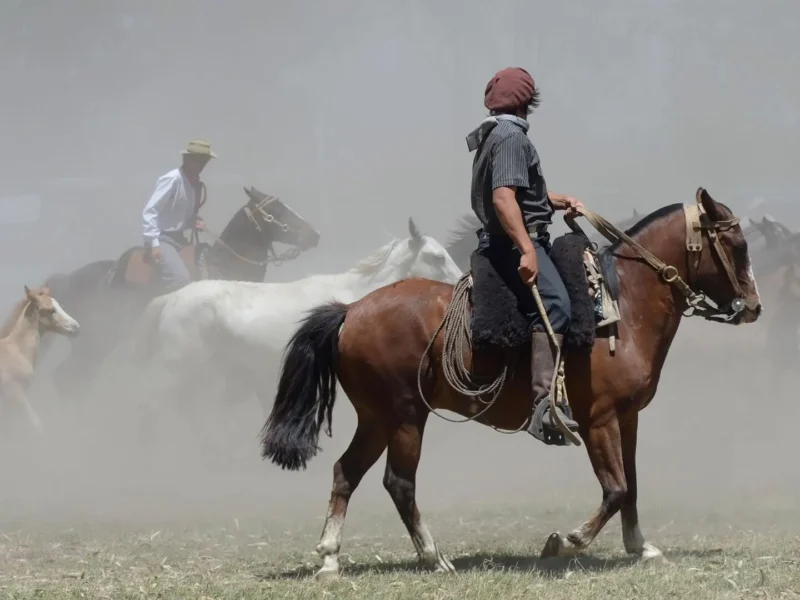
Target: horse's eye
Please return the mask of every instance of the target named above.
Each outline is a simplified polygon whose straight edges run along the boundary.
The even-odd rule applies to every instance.
[[[748,253],[748,248],[746,244],[739,244],[732,247],[732,253],[735,261],[746,261]]]

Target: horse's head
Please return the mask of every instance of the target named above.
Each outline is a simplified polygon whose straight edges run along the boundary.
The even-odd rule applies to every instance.
[[[456,283],[461,276],[462,272],[444,247],[432,237],[422,234],[411,217],[409,218],[408,225],[410,236],[407,241],[407,248],[410,255],[406,260],[407,270],[405,277],[420,277],[452,284]]]
[[[245,211],[248,216],[252,215],[253,222],[265,242],[278,242],[296,247],[303,251],[316,247],[321,235],[307,222],[294,211],[277,198],[263,193],[252,187],[244,189],[249,198]]]
[[[80,327],[78,322],[64,311],[58,302],[51,295],[49,287],[46,285],[40,288],[31,290],[28,286],[24,287],[27,300],[37,316],[39,328],[44,332],[48,331],[71,337],[77,335]]]
[[[754,322],[762,312],[762,304],[753,272],[747,243],[738,219],[729,208],[713,199],[704,188],[699,188],[696,195],[697,204],[699,208],[699,227],[692,239],[686,240],[690,253],[689,261],[696,261],[694,268],[695,273],[693,284],[713,301],[726,314],[728,322],[735,324]]]

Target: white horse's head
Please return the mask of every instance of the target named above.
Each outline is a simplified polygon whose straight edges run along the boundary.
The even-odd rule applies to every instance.
[[[402,279],[420,277],[451,284],[455,284],[463,274],[443,245],[430,236],[423,235],[414,222],[412,218],[409,218],[408,225],[410,237],[398,243],[387,263],[387,268],[393,268],[397,271],[398,279]]]

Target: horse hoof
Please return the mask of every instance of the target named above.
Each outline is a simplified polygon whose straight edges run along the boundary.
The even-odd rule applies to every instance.
[[[550,535],[541,551],[540,558],[543,559],[553,558],[561,556],[564,552],[565,548],[565,540],[561,533],[555,532]]]
[[[315,581],[322,582],[334,580],[339,578],[340,576],[338,569],[332,569],[323,567],[316,573],[314,577]]]
[[[456,570],[452,563],[443,555],[440,554],[437,559],[434,565],[434,572],[439,573],[454,574]]]
[[[667,563],[669,562],[664,556],[660,550],[650,544],[645,544],[639,556],[641,562],[658,562]]]

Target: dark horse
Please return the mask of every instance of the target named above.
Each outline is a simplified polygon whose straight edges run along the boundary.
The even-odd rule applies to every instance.
[[[333,302],[312,310],[287,346],[273,409],[262,430],[262,456],[285,469],[300,470],[317,453],[319,434],[324,424],[329,436],[337,379],[356,410],[358,423],[353,441],[334,466],[333,486],[327,517],[317,551],[324,561],[319,575],[337,574],[341,532],[349,500],[365,473],[388,447],[384,485],[393,500],[423,565],[443,571],[455,570],[439,550],[421,518],[415,499],[415,481],[429,408],[450,410],[468,418],[484,405],[453,390],[441,365],[448,361],[442,336],[435,337],[465,278],[454,286],[422,279],[409,279],[377,290],[349,305]],[[544,545],[543,557],[569,554],[586,548],[614,514],[621,510],[624,546],[629,553],[645,559],[660,556],[659,550],[645,541],[638,523],[635,461],[639,412],[653,399],[666,357],[686,307],[710,307],[703,317],[735,324],[755,322],[762,310],[741,228],[732,212],[701,188],[697,193],[697,206],[670,205],[651,213],[631,229],[628,237],[608,248],[611,263],[618,273],[620,316],[616,353],[611,353],[607,339],[599,335],[591,349],[566,354],[566,387],[575,418],[602,491],[602,504],[589,520],[566,536],[554,532]],[[531,406],[529,359],[521,348],[520,357],[495,403],[477,419],[482,424],[514,431],[529,418]],[[504,360],[497,351],[474,350],[466,346],[464,360],[474,372],[496,373]],[[433,338],[430,358],[425,351]]]
[[[71,354],[53,371],[53,382],[60,395],[75,397],[85,390],[102,361],[121,336],[120,324],[127,326],[157,292],[148,282],[153,268],[143,260],[144,252],[141,246],[127,249],[118,260],[95,261],[68,274],[52,275],[46,282],[59,302],[83,325],[83,336],[73,342]],[[234,215],[213,244],[196,243],[186,247],[182,255],[194,278],[221,279],[260,282],[264,280],[268,264],[279,264],[317,246],[320,235],[314,228],[279,199],[266,195],[252,187],[244,189],[249,199]],[[275,242],[290,245],[289,249],[279,255],[272,247]],[[103,306],[113,308],[113,315],[102,313],[94,308]],[[120,312],[128,313],[132,319],[120,319]],[[43,345],[43,352],[51,346],[47,343]]]

